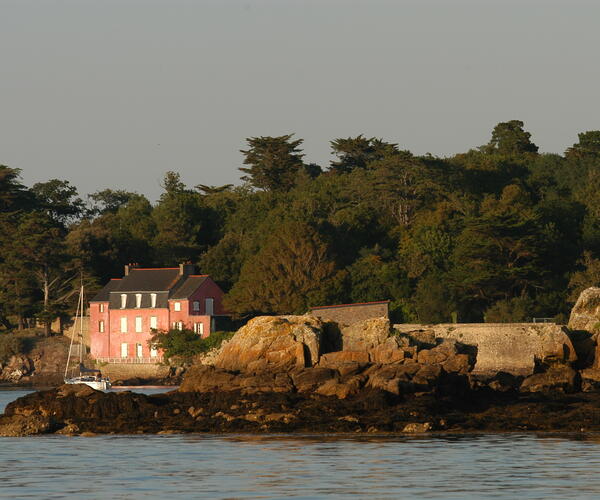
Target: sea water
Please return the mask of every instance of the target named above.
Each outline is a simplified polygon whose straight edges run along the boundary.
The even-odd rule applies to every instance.
[[[85,499],[120,498],[344,498],[495,499],[600,498],[600,436],[511,434],[401,436],[295,435],[113,435],[88,437],[42,436],[19,438],[0,438],[0,498],[80,498]],[[0,391],[0,412],[9,401],[23,395],[25,391]]]

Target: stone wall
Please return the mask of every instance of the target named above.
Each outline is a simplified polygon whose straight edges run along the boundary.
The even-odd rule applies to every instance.
[[[75,317],[67,319],[63,318],[56,319],[52,324],[52,331],[60,333],[70,339],[73,333],[73,328],[75,327],[77,331],[75,333],[75,342],[78,342],[79,324],[79,319],[76,326],[74,325]],[[83,344],[89,349],[91,344],[90,341],[90,316],[83,316]]]
[[[146,379],[160,379],[165,378],[169,375],[170,367],[165,365],[143,363],[115,363],[103,364],[99,363],[94,367],[100,369],[103,375],[109,377],[113,382],[126,380],[135,378]]]
[[[382,302],[362,303],[316,307],[312,308],[310,314],[324,321],[332,321],[342,325],[350,325],[368,319],[382,317],[388,318],[389,301]]]
[[[519,375],[529,375],[534,372],[536,365],[547,364],[563,360],[570,362],[576,361],[577,357],[566,327],[550,323],[482,323],[480,324],[439,324],[435,325],[401,324],[394,325],[395,330],[415,336],[421,335],[453,339],[461,343],[476,348],[476,363],[473,370],[474,374],[488,375],[501,371]]]

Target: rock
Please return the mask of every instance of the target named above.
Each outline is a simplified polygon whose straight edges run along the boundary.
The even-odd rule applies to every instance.
[[[580,295],[571,311],[570,318],[568,324],[569,329],[574,330],[582,330],[594,333],[600,333],[600,288],[595,287],[591,287],[584,290]]]
[[[468,354],[457,354],[447,359],[443,364],[442,362],[442,367],[446,373],[454,373],[465,374],[471,371],[473,367],[473,361]]]
[[[391,332],[389,319],[383,317],[381,318],[373,318],[358,322],[348,327],[342,328],[342,343],[344,351],[369,351],[385,342],[389,337]]]
[[[392,336],[387,338],[384,342],[376,346],[369,350],[369,357],[371,362],[378,364],[385,364],[402,362],[405,357],[405,352],[399,339],[395,336]]]
[[[581,388],[583,392],[589,392],[596,391],[600,390],[600,369],[596,368],[591,368],[580,371],[581,379]]]
[[[432,347],[436,345],[436,336],[435,332],[431,329],[418,329],[409,332],[408,337],[413,343],[422,348]],[[393,326],[396,328],[396,325]]]
[[[15,414],[13,415],[0,415],[0,436],[14,437],[18,437],[41,434],[47,433],[51,431],[51,421],[48,416]]]
[[[508,373],[504,372],[499,372],[490,380],[486,381],[487,385],[493,390],[499,392],[505,392],[512,391],[518,389],[522,381],[520,378]]]
[[[318,386],[329,380],[336,378],[336,372],[331,369],[320,367],[313,368],[310,368],[291,373],[292,380],[295,387],[298,392],[308,392],[313,390]]]
[[[526,376],[533,374],[538,365],[557,363],[569,364],[577,360],[575,350],[565,327],[553,324],[537,324],[533,323],[507,324],[452,324],[430,325],[426,329],[434,332],[436,339],[453,339],[465,346],[472,348],[476,361],[472,372],[476,374],[490,376],[500,371]],[[396,330],[403,332],[410,336],[425,329],[422,325],[394,324]]]
[[[433,427],[429,421],[424,423],[409,423],[403,428],[402,432],[407,433],[424,433],[430,431]]]
[[[405,391],[401,390],[407,388],[411,379],[410,375],[413,371],[412,367],[407,367],[403,365],[388,364],[367,371],[368,379],[366,386],[376,389],[380,389],[387,392],[398,395]]]
[[[263,316],[252,319],[243,327],[223,346],[214,363],[216,367],[231,371],[257,372],[264,371],[286,371],[292,369],[313,366],[319,361],[320,345],[323,325],[320,319],[310,316]]]
[[[239,386],[236,375],[230,372],[216,368],[213,366],[195,365],[188,369],[179,389],[180,392],[210,392],[218,390],[234,390],[239,388]]]
[[[415,391],[427,391],[434,388],[440,377],[443,371],[440,365],[423,365],[415,374],[411,380],[412,384],[415,388]]]
[[[340,399],[345,399],[350,395],[357,394],[361,387],[362,381],[360,377],[353,377],[345,381],[340,382],[334,379],[328,380],[317,388],[315,392],[318,394],[325,396],[335,396]]]
[[[438,346],[431,349],[425,349],[418,352],[417,357],[418,363],[425,364],[440,364],[448,360],[448,358],[457,354],[455,343],[446,341]]]
[[[571,368],[566,366],[556,366],[551,368],[547,372],[532,375],[524,379],[520,387],[520,392],[563,392],[567,393],[575,392],[579,381],[577,372]]]
[[[345,351],[332,352],[322,355],[318,366],[322,366],[334,368],[341,364],[354,363],[369,363],[369,354],[365,351]]]

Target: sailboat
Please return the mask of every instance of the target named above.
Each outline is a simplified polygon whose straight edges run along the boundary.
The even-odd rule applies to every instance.
[[[84,288],[82,283],[80,290],[78,304],[74,323],[72,333],[67,362],[65,369],[64,380],[65,384],[85,384],[97,390],[109,390],[111,387],[111,383],[108,377],[102,377],[100,370],[90,368],[86,368],[83,362],[83,353],[84,349],[83,338],[83,320],[85,303],[84,298]],[[69,376],[69,368],[73,352],[75,333],[79,326],[78,337],[78,341],[79,361],[78,366],[71,370],[71,376]]]

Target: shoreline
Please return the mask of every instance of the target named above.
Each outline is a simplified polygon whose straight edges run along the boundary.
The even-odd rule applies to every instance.
[[[213,434],[233,436],[243,434],[258,436],[275,434],[300,436],[313,434],[321,436],[460,436],[470,434],[530,434],[588,436],[600,436],[600,393],[575,393],[499,394],[488,391],[473,391],[458,397],[446,397],[433,394],[402,397],[376,390],[365,391],[353,397],[341,400],[336,397],[295,393],[269,393],[243,394],[238,391],[222,391],[199,393],[173,391],[149,395],[128,390],[102,392],[80,385],[67,385],[54,389],[30,393],[8,404],[0,420],[0,435],[66,434],[71,435],[109,435]]]

